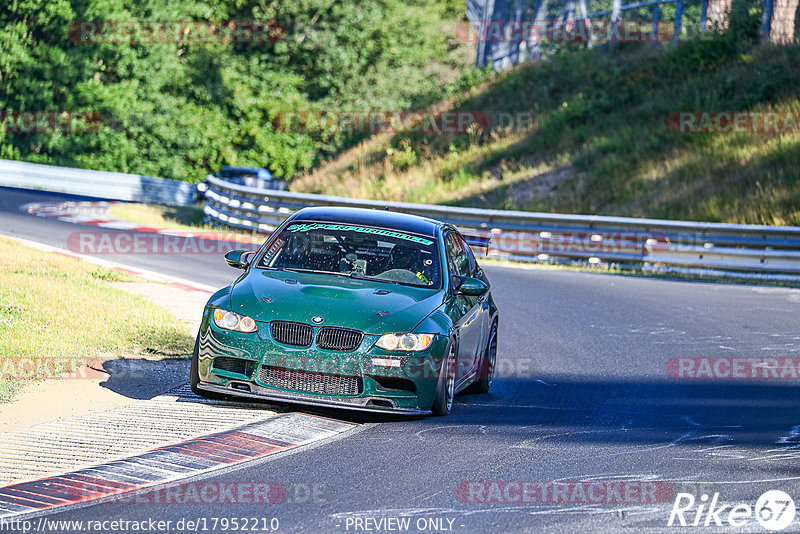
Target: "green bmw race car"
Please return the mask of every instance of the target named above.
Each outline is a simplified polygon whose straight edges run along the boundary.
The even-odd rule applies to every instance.
[[[320,207],[301,209],[284,222],[257,251],[234,250],[224,256],[229,265],[245,270],[232,284],[216,292],[206,304],[191,364],[191,387],[195,393],[209,397],[237,397],[381,412],[446,415],[450,412],[455,394],[468,388],[485,394],[492,385],[497,349],[498,312],[486,277],[465,240],[454,226],[430,219],[394,212],[362,209]]]

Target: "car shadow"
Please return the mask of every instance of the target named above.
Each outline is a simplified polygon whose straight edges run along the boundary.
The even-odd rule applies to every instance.
[[[501,379],[495,382],[491,392],[485,395],[464,395],[456,397],[456,404],[447,422],[502,429],[506,432],[519,432],[522,437],[530,428],[555,426],[564,431],[547,439],[552,442],[574,442],[626,444],[701,443],[745,446],[787,444],[800,445],[800,382],[787,380],[730,380],[722,381],[634,380],[546,375],[535,379],[517,378]]]
[[[505,433],[519,433],[522,440],[531,427],[557,426],[565,431],[549,439],[553,441],[651,444],[664,443],[666,436],[676,436],[684,442],[704,442],[722,445],[773,445],[779,443],[800,445],[800,383],[796,380],[719,380],[715,381],[636,379],[617,380],[606,377],[544,375],[532,377],[498,377],[488,395],[463,393],[456,396],[452,412],[448,417],[362,412],[269,401],[228,399],[211,401],[192,394],[186,383],[189,366],[189,359],[146,360],[131,358],[122,358],[104,362],[101,369],[110,376],[100,386],[133,399],[149,399],[168,392],[176,393],[178,402],[204,402],[231,405],[252,405],[282,413],[298,412],[360,424],[402,424],[474,426],[502,428]]]
[[[186,383],[189,372],[190,360],[186,358],[167,358],[156,360],[140,358],[119,358],[105,361],[94,369],[109,376],[99,386],[129,398],[137,400],[147,400],[172,390]]]

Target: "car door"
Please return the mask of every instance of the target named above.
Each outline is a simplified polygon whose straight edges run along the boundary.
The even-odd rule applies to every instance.
[[[478,320],[480,324],[480,332],[477,342],[476,358],[474,364],[477,370],[479,363],[479,359],[485,346],[489,332],[491,316],[489,306],[489,294],[488,292],[483,295],[476,297],[479,315]],[[488,280],[479,265],[469,245],[461,235],[457,234],[457,238],[466,253],[468,262],[469,272],[469,276],[480,279],[489,284]]]
[[[479,297],[458,294],[455,290],[459,283],[458,277],[470,276],[469,257],[465,248],[454,231],[450,231],[445,236],[445,246],[451,281],[453,309],[456,313],[455,325],[458,332],[458,341],[456,383],[460,382],[472,373],[475,367],[476,356],[481,342],[481,330],[480,313],[481,305],[478,301]]]

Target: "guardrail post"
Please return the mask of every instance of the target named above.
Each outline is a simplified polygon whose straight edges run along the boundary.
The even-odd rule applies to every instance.
[[[701,10],[701,17],[700,26],[702,30],[705,30],[707,26],[709,0],[703,0]]]
[[[489,44],[486,38],[494,7],[494,0],[482,0],[479,18],[477,21],[471,17],[468,23],[473,24],[473,28],[477,33],[476,59],[475,63],[477,68],[484,67],[487,63],[487,54],[489,51]],[[467,3],[468,9],[468,15],[472,14],[469,10],[470,2]]]
[[[547,34],[547,22],[546,18],[548,6],[548,0],[539,0],[536,12],[535,19],[537,25],[537,29],[538,38],[536,43],[534,43],[532,54],[529,56],[538,59],[541,55],[541,41]],[[540,35],[538,32],[544,26],[544,30]]]
[[[517,0],[515,10],[515,19],[516,29],[520,37],[516,40],[512,42],[512,48],[513,52],[510,54],[512,58],[512,65],[517,64],[521,61],[522,35],[522,0]]]
[[[566,33],[570,35],[574,35],[575,27],[575,0],[568,0],[567,7],[565,15]]]
[[[588,24],[589,19],[588,18],[588,12],[586,2],[586,0],[579,0],[579,6],[581,13],[581,17],[580,19],[583,24]],[[587,29],[587,35],[588,37],[586,45],[587,49],[592,49],[592,38],[591,34]]]
[[[610,47],[614,47],[618,45],[619,27],[619,23],[621,16],[621,12],[622,8],[621,4],[621,0],[613,0],[611,18],[612,31],[611,35],[615,36],[613,41],[609,45]]]
[[[673,35],[673,44],[677,44],[679,40],[681,31],[682,24],[683,8],[683,0],[676,0],[675,15]]]
[[[611,19],[612,22],[618,22],[621,17],[621,0],[613,0]]]
[[[762,40],[768,39],[770,34],[773,10],[773,0],[762,0],[762,11],[761,30],[760,32]]]
[[[660,5],[656,4],[653,10],[653,28],[651,38],[654,43],[657,43],[659,35],[658,33],[658,29],[660,21]]]

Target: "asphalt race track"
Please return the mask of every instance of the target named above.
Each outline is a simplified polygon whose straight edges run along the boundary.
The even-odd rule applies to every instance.
[[[744,503],[754,509],[758,497],[767,490],[780,490],[800,499],[800,378],[747,380],[692,380],[671,378],[667,363],[674,358],[800,358],[800,290],[487,266],[488,273],[501,314],[498,377],[489,395],[459,395],[449,418],[399,418],[351,415],[331,410],[319,414],[364,423],[360,430],[342,439],[255,461],[204,479],[219,482],[279,482],[289,490],[284,502],[270,505],[106,503],[50,514],[51,520],[141,520],[151,518],[173,521],[236,517],[278,519],[281,532],[385,532],[399,525],[388,520],[410,518],[409,527],[399,532],[661,532],[675,530],[667,526],[677,493],[691,493],[698,502],[685,516],[691,532],[767,532],[751,514],[736,530],[728,524],[730,508]],[[18,209],[25,203],[74,198],[56,194],[0,189],[0,232],[61,247],[79,225],[31,216]],[[238,274],[217,255],[132,255],[108,259],[223,287]],[[520,497],[523,480],[548,489],[554,482],[596,481],[596,501],[573,493],[590,485],[570,484],[568,493],[544,501]],[[698,508],[703,494],[727,507],[718,517],[725,526],[715,527]],[[659,489],[654,500],[623,492],[648,482]],[[621,498],[607,489],[626,480]],[[783,532],[800,531],[798,518]]]

